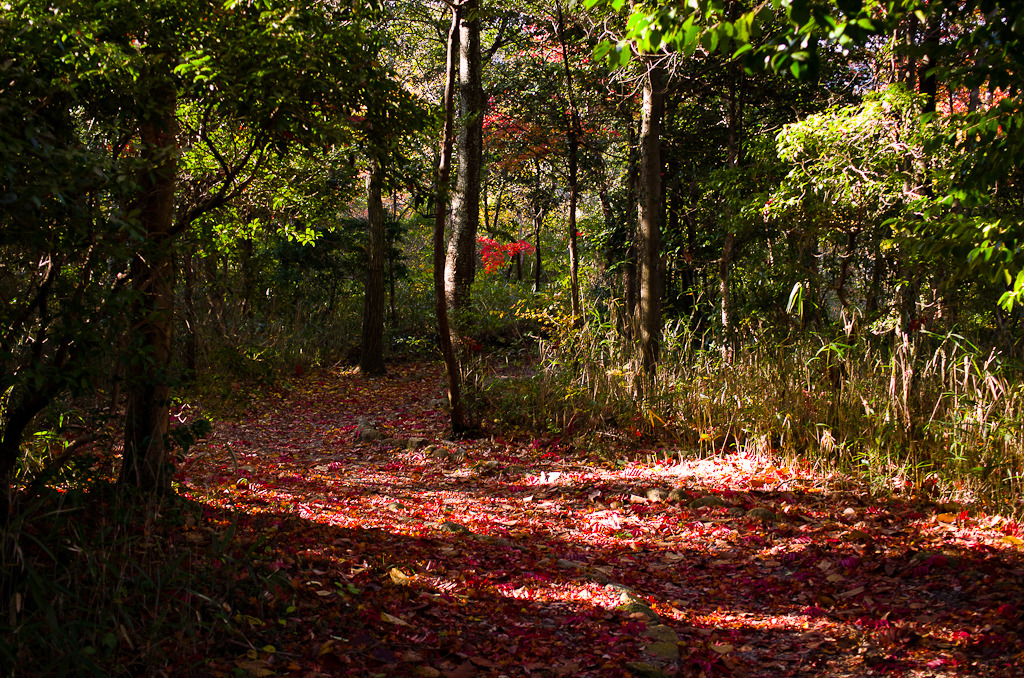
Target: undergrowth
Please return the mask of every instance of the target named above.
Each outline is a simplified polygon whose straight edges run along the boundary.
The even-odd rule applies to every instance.
[[[822,469],[860,476],[874,492],[901,491],[984,505],[1020,517],[1024,509],[1024,369],[994,352],[985,352],[960,334],[864,334],[824,341],[814,336],[784,342],[754,341],[727,358],[705,337],[690,331],[683,321],[667,324],[655,383],[643,385],[632,345],[614,325],[594,316],[577,328],[569,319],[550,312],[540,319],[548,333],[539,346],[540,368],[526,375],[504,376],[494,372],[478,381],[477,392],[490,417],[506,427],[547,430],[592,451],[606,444],[657,437],[694,456],[739,449],[812,463]]]
[[[252,647],[251,624],[271,614],[285,585],[255,567],[253,555],[259,544],[242,545],[234,539],[234,524],[229,516],[215,516],[203,505],[171,497],[158,506],[126,500],[123,492],[107,481],[92,482],[88,489],[44,490],[30,504],[20,506],[3,531],[0,585],[0,674],[7,676],[110,676],[203,675],[211,646],[237,656]]]

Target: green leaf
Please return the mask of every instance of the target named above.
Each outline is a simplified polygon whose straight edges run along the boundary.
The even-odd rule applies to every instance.
[[[628,44],[621,43],[615,47],[614,54],[612,58],[612,68],[618,68],[624,67],[629,63],[631,56],[631,50]]]
[[[753,45],[750,43],[744,43],[734,52],[733,57],[734,59],[744,54],[753,50]]]

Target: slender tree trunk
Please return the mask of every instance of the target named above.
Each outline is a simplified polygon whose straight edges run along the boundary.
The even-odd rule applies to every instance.
[[[453,153],[454,107],[453,100],[456,76],[456,65],[455,56],[459,51],[459,27],[463,9],[461,5],[454,8],[452,22],[448,37],[445,86],[443,107],[444,111],[444,120],[436,181],[436,187],[433,244],[433,270],[435,294],[435,309],[438,326],[438,335],[442,355],[446,368],[451,416],[452,436],[459,436],[470,428],[461,392],[461,371],[451,338],[446,290],[444,234],[447,217],[451,163]]]
[[[450,312],[469,309],[471,298],[471,286],[475,277],[482,155],[482,130],[484,107],[480,45],[480,21],[478,15],[478,0],[468,0],[461,6],[459,32],[459,99],[460,121],[458,141],[458,162],[455,194],[453,199],[452,231],[448,246],[445,273],[445,292]]]
[[[571,71],[568,58],[568,49],[565,37],[564,17],[561,2],[556,2],[557,24],[556,31],[560,41],[565,78],[566,95],[569,103],[566,124],[568,152],[569,186],[568,243],[569,250],[571,306],[574,324],[578,325],[582,323],[582,316],[578,276],[579,268],[576,215],[578,199],[578,161],[581,126],[574,91]]]
[[[734,227],[735,215],[726,198],[726,207],[724,211],[728,222],[725,226],[726,231],[718,269],[723,341],[723,360],[731,360],[735,351],[734,314],[730,283],[732,261],[734,257],[735,235]],[[739,166],[740,138],[742,127],[742,101],[739,100],[738,93],[737,72],[737,64],[729,64],[728,134],[727,165],[731,169]]]
[[[190,247],[188,252],[184,259],[184,285],[183,304],[184,326],[187,333],[184,344],[184,367],[189,373],[189,379],[194,380],[198,370],[198,333],[197,322],[198,318],[196,308],[195,256]]]
[[[632,341],[635,337],[635,319],[637,315],[638,267],[638,255],[637,242],[638,230],[635,216],[638,212],[628,209],[626,222],[627,237],[626,260],[623,268],[624,308],[625,327],[623,328],[625,340]],[[628,142],[629,152],[627,174],[626,205],[638,205],[638,188],[640,177],[638,140],[631,113],[628,122]]]
[[[875,250],[870,282],[865,303],[865,315],[868,322],[873,321],[879,312],[880,308],[881,287],[885,272],[887,261],[885,256],[881,251],[880,241],[876,235],[875,239],[874,250]]]
[[[663,75],[659,68],[653,66],[649,71],[644,84],[640,149],[640,173],[638,211],[639,235],[639,287],[638,322],[642,372],[650,379],[654,378],[660,350],[661,319],[660,246],[660,221],[662,209],[660,137],[664,102]]]
[[[173,281],[174,277],[171,234],[178,163],[176,109],[176,88],[170,77],[156,78],[150,94],[157,103],[151,117],[140,124],[141,145],[147,170],[140,173],[139,225],[145,238],[142,249],[133,260],[131,268],[132,289],[135,296],[134,320],[125,421],[123,460],[119,478],[120,485],[136,488],[148,494],[159,495],[171,492],[172,469],[166,438],[169,422],[171,344],[173,320]]]
[[[938,87],[936,71],[936,58],[940,45],[940,31],[941,19],[940,10],[934,8],[927,18],[921,36],[924,53],[922,59],[917,62],[917,77],[919,93],[926,96],[922,109],[923,113],[934,113],[936,109]]]
[[[383,167],[380,158],[375,155],[371,157],[367,186],[368,228],[367,269],[364,290],[364,312],[361,339],[361,354],[358,368],[360,372],[370,375],[379,375],[387,373],[383,355],[383,340],[385,297],[384,277],[385,241],[385,217],[382,199]]]
[[[542,207],[537,202],[533,208],[533,218],[535,249],[534,281],[533,292],[540,292],[542,281],[542,265],[541,242],[541,231],[545,215]]]
[[[730,283],[731,264],[733,258],[735,239],[735,234],[731,228],[727,228],[722,247],[722,252],[719,262],[718,270],[720,301],[720,315],[723,331],[724,345],[728,346],[731,342],[733,322],[732,311],[733,307]]]

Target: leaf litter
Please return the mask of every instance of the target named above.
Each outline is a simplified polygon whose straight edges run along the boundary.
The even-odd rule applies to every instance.
[[[202,502],[252,550],[252,567],[278,575],[285,585],[266,592],[267,616],[248,623],[245,652],[210,658],[211,675],[380,676],[1001,676],[1024,675],[1020,638],[1024,609],[1023,527],[979,511],[919,498],[874,497],[851,482],[834,482],[763,456],[734,453],[681,461],[657,449],[663,461],[616,463],[554,437],[519,434],[455,442],[444,439],[443,377],[435,368],[398,364],[385,378],[369,379],[348,372],[309,373],[278,394],[267,394],[192,450],[178,477],[192,500]]]

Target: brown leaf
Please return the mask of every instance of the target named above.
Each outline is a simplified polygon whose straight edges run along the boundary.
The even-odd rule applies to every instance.
[[[450,671],[446,671],[441,674],[447,678],[474,678],[477,674],[477,670],[471,661],[467,661]]]
[[[870,539],[870,535],[862,530],[857,529],[853,529],[844,535],[844,539],[848,541],[866,541]]]
[[[269,663],[264,660],[253,660],[249,661],[237,662],[237,667],[242,669],[255,678],[263,678],[274,675],[274,671],[269,668]]]
[[[334,640],[328,640],[323,643],[316,649],[314,653],[314,657],[318,659],[324,655],[330,653],[334,651]]]
[[[848,598],[856,595],[863,592],[865,590],[865,586],[860,586],[853,589],[848,590],[842,593],[838,594],[840,598]]]
[[[404,626],[410,626],[410,624],[404,620],[398,617],[389,614],[385,612],[381,612],[381,620],[389,622],[393,624]]]

